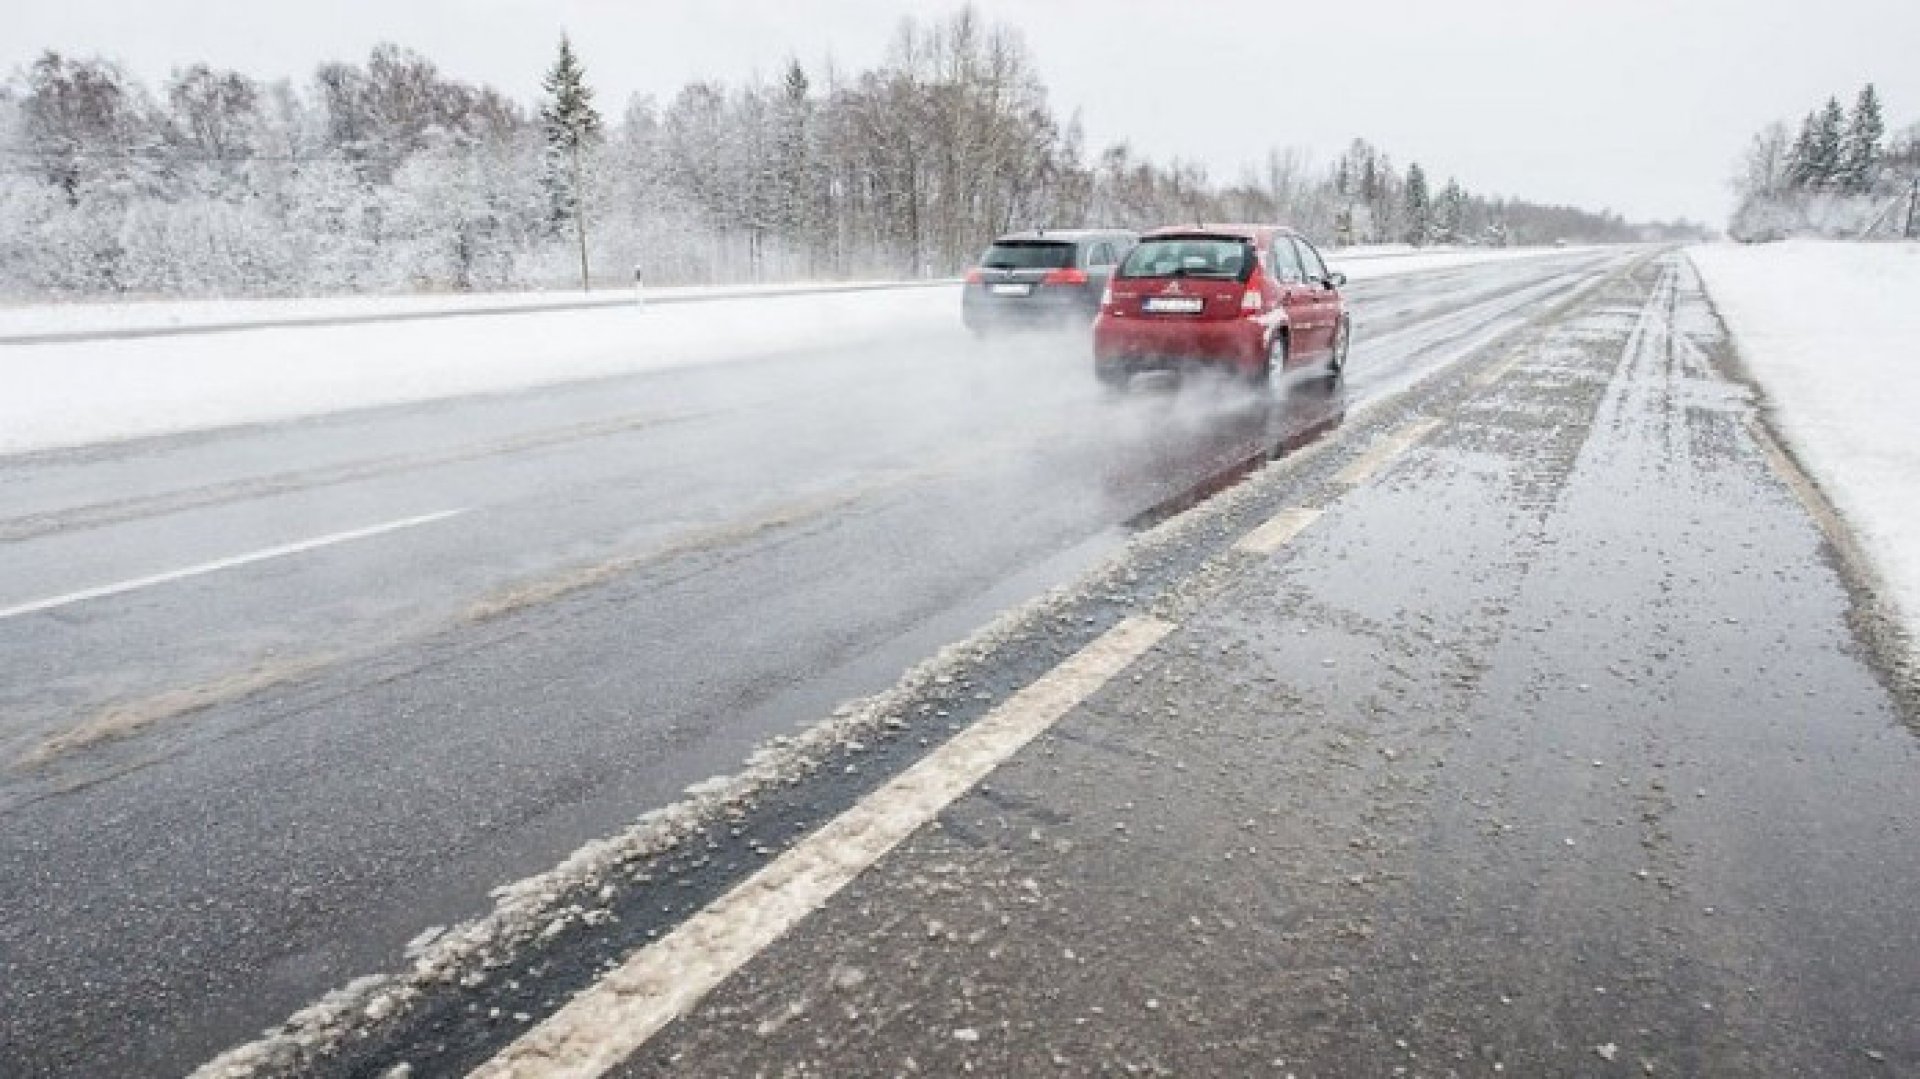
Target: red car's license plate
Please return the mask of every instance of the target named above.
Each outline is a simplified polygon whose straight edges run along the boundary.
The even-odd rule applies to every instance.
[[[1203,310],[1204,300],[1199,297],[1148,297],[1143,304],[1143,310],[1153,313],[1197,314]]]

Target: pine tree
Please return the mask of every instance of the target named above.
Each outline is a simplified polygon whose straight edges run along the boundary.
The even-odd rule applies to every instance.
[[[1849,192],[1864,193],[1870,191],[1881,152],[1881,142],[1885,134],[1885,126],[1880,102],[1875,87],[1867,83],[1859,93],[1843,139],[1839,177],[1842,187]]]
[[[1410,164],[1407,176],[1405,194],[1405,206],[1406,242],[1415,246],[1425,246],[1432,228],[1432,210],[1425,173],[1417,163]]]
[[[1837,98],[1830,97],[1823,109],[1819,112],[1812,128],[1812,143],[1808,171],[1812,187],[1831,190],[1841,182],[1844,165],[1844,147],[1846,131],[1846,115]]]
[[[585,74],[572,49],[568,37],[561,35],[557,59],[541,83],[548,99],[541,106],[540,116],[547,143],[548,189],[552,198],[556,225],[568,216],[572,217],[578,240],[582,290],[590,288],[582,156],[600,139],[601,119],[592,103],[593,91],[585,82]]]
[[[811,130],[813,109],[810,80],[797,60],[791,60],[785,73],[776,107],[775,149],[777,177],[775,226],[790,242],[800,245],[811,262],[815,254],[818,225],[811,184],[812,166]]]
[[[1810,112],[1805,118],[1789,152],[1785,173],[1787,185],[1791,190],[1804,190],[1816,185],[1816,114]]]
[[[1440,195],[1434,207],[1432,221],[1433,238],[1439,243],[1454,243],[1459,240],[1465,212],[1466,195],[1457,180],[1450,178]]]

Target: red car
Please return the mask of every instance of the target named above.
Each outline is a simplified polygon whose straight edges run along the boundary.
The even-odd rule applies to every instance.
[[[1113,275],[1094,325],[1095,372],[1104,384],[1123,388],[1135,373],[1197,363],[1224,368],[1252,383],[1263,384],[1274,371],[1320,364],[1333,377],[1344,368],[1350,341],[1350,321],[1340,289],[1346,277],[1330,271],[1314,247],[1290,228],[1263,225],[1204,225],[1161,229],[1145,234]]]

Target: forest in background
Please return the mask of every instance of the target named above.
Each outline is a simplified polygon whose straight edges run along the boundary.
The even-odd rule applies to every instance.
[[[1021,36],[964,8],[939,22],[904,21],[884,61],[870,70],[809,69],[795,60],[774,82],[693,82],[664,104],[638,96],[609,117],[595,104],[590,79],[564,38],[532,108],[491,88],[448,78],[426,56],[388,44],[361,63],[324,63],[303,87],[194,63],[150,90],[111,60],[45,54],[0,87],[0,295],[19,297],[267,295],[580,287],[583,262],[596,285],[627,284],[637,265],[654,284],[939,276],[960,271],[994,234],[1016,228],[1083,224],[1140,228],[1177,221],[1287,221],[1327,246],[1370,243],[1537,244],[1691,237],[1697,227],[1633,225],[1614,214],[1476,194],[1358,139],[1330,165],[1281,148],[1224,182],[1193,163],[1150,161],[1124,144],[1088,151],[1076,119],[1057,116]]]
[[[1764,241],[1803,236],[1858,240],[1920,238],[1920,123],[1889,137],[1883,104],[1874,85],[1862,86],[1848,109],[1837,95],[1806,115],[1796,131],[1783,122],[1772,123],[1753,137],[1733,184],[1740,201],[1728,229],[1733,238],[1745,241]]]

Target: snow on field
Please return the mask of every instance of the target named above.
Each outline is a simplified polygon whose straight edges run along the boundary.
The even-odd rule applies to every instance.
[[[1387,245],[1376,249],[1353,249],[1349,252],[1331,251],[1325,255],[1330,268],[1346,274],[1351,281],[1362,281],[1414,272],[1455,268],[1497,261],[1579,253],[1595,248],[1464,248],[1440,250],[1419,250],[1408,248],[1403,251]]]
[[[1857,244],[1796,241],[1762,246],[1709,245],[1688,249],[1748,368],[1760,383],[1784,435],[1876,559],[1909,626],[1920,622],[1920,244]]]
[[[118,332],[259,323],[314,322],[416,315],[425,313],[511,311],[587,303],[617,304],[631,301],[635,294],[629,289],[601,289],[589,293],[576,290],[345,296],[306,298],[224,299],[44,303],[0,306],[0,338],[62,333]],[[750,296],[767,292],[844,291],[890,284],[885,282],[834,282],[772,286],[690,286],[647,289],[646,296],[653,302]]]
[[[693,303],[540,312],[510,309],[554,300],[554,295],[223,301],[50,305],[0,310],[0,334],[365,316],[436,309],[434,305],[497,305],[508,309],[461,318],[253,328],[241,332],[90,341],[0,344],[0,454],[55,448],[534,386],[874,340],[959,332],[957,288],[935,287],[790,296],[744,295]],[[1392,254],[1336,265],[1358,280],[1564,251],[1537,249]]]
[[[124,340],[0,346],[0,454],[307,416],[355,408],[484,393],[818,347],[937,332],[959,333],[957,287],[727,300],[693,304],[505,314],[454,319],[269,329]]]

